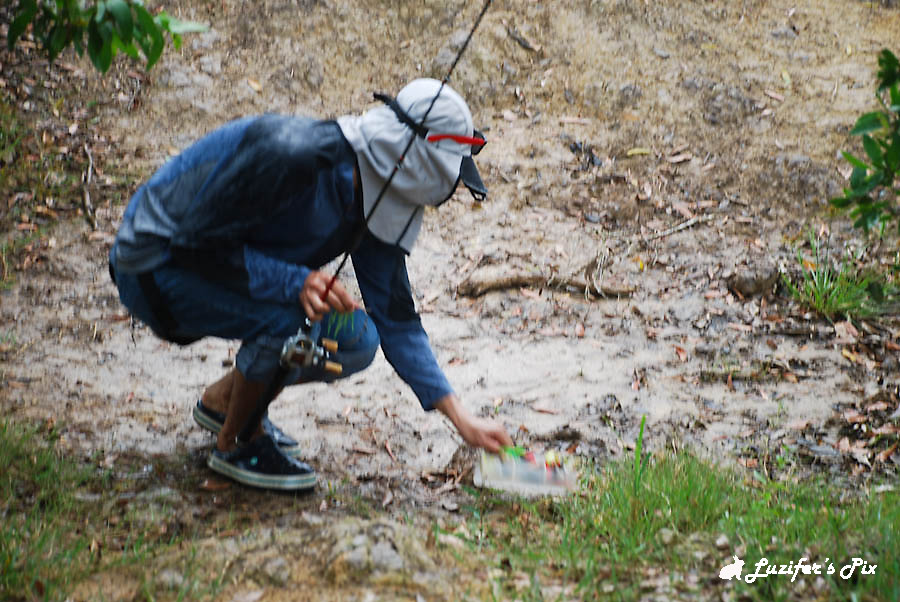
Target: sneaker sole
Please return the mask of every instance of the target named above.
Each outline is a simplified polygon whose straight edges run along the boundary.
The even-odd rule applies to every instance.
[[[316,474],[289,476],[277,476],[255,473],[238,468],[226,462],[214,454],[210,454],[207,465],[210,469],[220,474],[228,477],[242,484],[265,489],[272,489],[293,491],[300,490],[312,490],[316,484]]]
[[[204,412],[195,404],[192,411],[193,418],[198,425],[214,434],[218,434],[223,425],[219,422]],[[279,449],[286,455],[299,458],[301,454],[300,445],[288,447],[279,446]]]

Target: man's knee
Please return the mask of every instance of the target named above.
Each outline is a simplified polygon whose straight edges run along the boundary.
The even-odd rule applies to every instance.
[[[357,310],[354,314],[355,327],[351,336],[337,340],[339,344],[336,360],[342,365],[342,378],[363,370],[371,364],[380,344],[380,339],[373,321],[363,310]]]

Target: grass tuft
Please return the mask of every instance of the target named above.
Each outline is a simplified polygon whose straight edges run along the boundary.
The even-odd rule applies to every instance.
[[[897,289],[881,275],[873,273],[863,273],[857,270],[850,261],[845,259],[837,266],[814,237],[810,234],[810,243],[813,253],[812,260],[806,260],[798,249],[797,260],[802,275],[796,284],[786,273],[782,277],[783,283],[794,299],[803,306],[812,310],[830,320],[844,316],[847,320],[871,318],[896,311],[900,300]]]
[[[870,493],[847,492],[819,478],[804,482],[746,481],[742,473],[704,461],[689,452],[654,456],[636,482],[634,461],[621,461],[600,469],[588,469],[579,494],[558,500],[501,502],[490,494],[475,492],[479,502],[472,512],[467,532],[478,533],[478,547],[493,555],[500,598],[518,597],[524,600],[546,599],[551,591],[524,585],[528,583],[557,584],[557,590],[584,599],[640,599],[648,590],[718,598],[726,589],[751,600],[792,599],[801,591],[843,599],[900,600],[900,534],[900,496],[896,492]],[[838,571],[856,556],[878,566],[874,574],[843,580],[838,575],[800,576],[792,583],[790,577],[773,575],[750,583],[719,580],[719,569],[732,562],[733,554],[745,561],[743,575],[754,572],[759,559],[786,565],[806,556],[809,563],[833,563]]]
[[[88,539],[74,528],[68,519],[77,514],[82,504],[74,497],[74,490],[88,478],[89,470],[70,462],[61,461],[52,445],[56,433],[4,422],[0,424],[0,466],[5,467],[0,474],[0,549],[0,599],[54,598],[80,574],[78,559],[90,556]]]

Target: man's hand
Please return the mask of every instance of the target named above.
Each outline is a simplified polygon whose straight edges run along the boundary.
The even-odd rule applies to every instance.
[[[442,412],[449,418],[465,441],[470,445],[482,448],[493,453],[498,453],[503,446],[513,446],[513,442],[503,426],[497,421],[475,417],[461,404],[456,396],[451,394],[443,398],[435,404],[435,408]]]
[[[299,296],[300,303],[308,318],[314,322],[321,320],[323,316],[331,310],[341,313],[347,313],[359,308],[359,304],[352,298],[340,282],[336,281],[328,294],[327,298],[323,299],[323,295],[333,277],[327,273],[320,271],[312,271],[307,277]]]

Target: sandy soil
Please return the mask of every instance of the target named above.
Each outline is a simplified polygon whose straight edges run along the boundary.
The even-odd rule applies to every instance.
[[[797,313],[775,290],[778,270],[797,271],[793,248],[812,228],[839,250],[861,246],[845,218],[829,218],[826,199],[841,188],[844,166],[836,153],[852,143],[847,134],[857,115],[872,105],[875,53],[899,39],[898,10],[843,0],[797,2],[750,0],[738,3],[600,1],[564,8],[555,3],[495,2],[451,82],[466,97],[490,141],[478,161],[492,194],[482,207],[463,195],[430,215],[408,264],[424,323],[448,376],[470,409],[501,419],[524,445],[557,447],[604,460],[633,444],[642,414],[648,417],[646,438],[651,449],[693,445],[721,460],[761,466],[780,446],[836,448],[839,432],[829,421],[837,404],[857,404],[896,381],[896,352],[884,350],[853,363],[831,325]],[[100,127],[113,150],[103,160],[146,174],[196,138],[234,117],[266,111],[331,117],[368,108],[373,89],[394,92],[414,76],[442,75],[479,7],[461,2],[228,1],[217,3],[186,1],[166,3],[172,13],[213,24],[210,32],[188,38],[181,52],[168,52],[148,77],[121,69],[103,82],[71,57],[99,101]],[[105,455],[187,453],[200,464],[213,439],[191,422],[190,408],[206,385],[224,373],[237,345],[208,339],[183,349],[162,342],[124,318],[104,262],[123,207],[106,203],[99,189],[97,233],[80,222],[60,226],[41,261],[2,296],[2,326],[20,344],[4,354],[3,412],[62,423],[65,441],[76,453]],[[463,495],[453,485],[459,441],[440,417],[424,412],[380,355],[369,370],[338,384],[291,388],[272,407],[273,418],[298,439],[323,478],[380,501],[391,490],[397,513],[419,508],[441,513],[440,501]],[[517,286],[472,298],[462,293],[500,273],[542,277],[549,283],[587,277],[634,294],[597,299],[569,286]],[[900,332],[873,326],[859,337],[896,342]]]

